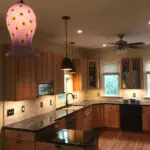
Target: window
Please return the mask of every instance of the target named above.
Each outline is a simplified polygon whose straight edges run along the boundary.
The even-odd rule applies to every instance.
[[[104,90],[105,88],[104,93],[106,96],[118,96],[119,95],[119,91],[118,84],[119,86],[118,81],[118,75],[104,75]]]
[[[104,78],[103,77],[104,83],[104,96],[119,96],[119,73],[118,75],[119,69],[118,69],[119,67],[117,63],[113,63],[107,64],[109,63],[105,64],[102,67],[101,73],[103,74]]]
[[[150,97],[150,61],[145,61],[144,66],[144,72],[146,77],[146,81],[145,79],[146,85],[145,83],[146,86],[147,96]]]
[[[147,77],[147,96],[150,96],[150,73],[148,73],[146,79]]]

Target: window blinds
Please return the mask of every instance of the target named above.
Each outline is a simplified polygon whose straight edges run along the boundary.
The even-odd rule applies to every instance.
[[[145,61],[144,64],[144,71],[146,72],[150,71],[150,61]]]
[[[106,63],[108,64],[103,64],[103,65],[101,69],[101,73],[105,73],[103,74],[110,73],[118,73],[119,71],[119,65],[116,63],[108,63],[110,64]]]

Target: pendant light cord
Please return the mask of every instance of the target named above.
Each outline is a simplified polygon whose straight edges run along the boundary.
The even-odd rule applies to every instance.
[[[65,20],[65,24],[66,34],[66,58],[68,55],[67,51],[68,53],[67,49],[68,51],[68,48],[67,42],[68,36],[67,32],[68,34],[67,29],[67,20]]]

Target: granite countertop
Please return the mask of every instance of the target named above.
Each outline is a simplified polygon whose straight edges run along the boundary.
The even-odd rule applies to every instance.
[[[76,105],[83,106],[82,108],[75,110],[70,110],[64,109],[56,110],[49,112],[45,114],[39,115],[25,120],[8,125],[4,126],[4,128],[11,129],[23,130],[27,131],[34,132],[41,130],[51,125],[56,123],[58,119],[60,119],[67,116],[68,115],[78,111],[82,109],[90,106],[96,104],[107,104],[120,105],[124,104],[122,100],[110,101],[105,101],[99,100],[101,101],[95,100],[85,100],[87,101],[83,101],[78,103],[73,104]],[[147,106],[150,106],[150,102],[145,101],[141,101],[141,103],[137,105]],[[130,103],[129,105],[131,105]]]
[[[97,146],[95,144],[95,142],[98,138],[101,132],[101,130],[99,129],[93,130],[88,132],[88,131],[77,130],[67,129],[62,129],[54,132],[56,133],[52,138],[51,134],[47,135],[45,135],[38,140],[40,142],[53,143],[59,145],[69,145],[83,147]]]

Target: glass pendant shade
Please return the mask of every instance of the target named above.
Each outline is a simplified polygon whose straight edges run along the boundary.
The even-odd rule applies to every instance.
[[[7,27],[8,28],[11,39],[11,49],[9,53],[7,55],[19,57],[24,56],[29,56],[37,54],[33,51],[32,46],[32,39],[35,33],[37,24],[36,21],[36,17],[32,9],[26,4],[22,2],[18,2],[20,3],[15,4],[9,8],[6,19]]]
[[[72,63],[69,57],[67,56],[65,56],[62,62],[61,67],[62,70],[67,71],[72,70],[73,66],[72,67]]]

